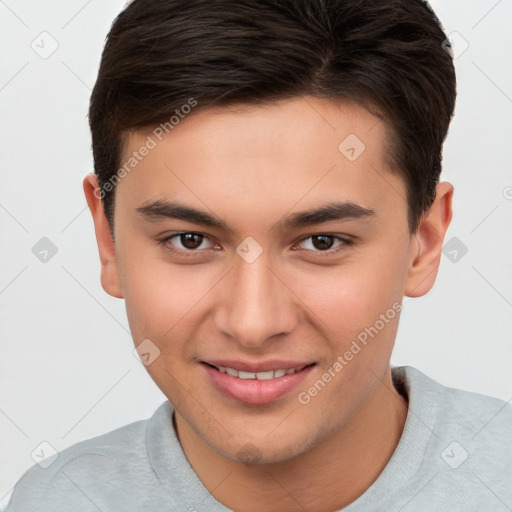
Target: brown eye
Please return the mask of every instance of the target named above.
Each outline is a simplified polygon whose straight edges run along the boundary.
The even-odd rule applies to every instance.
[[[201,244],[203,240],[203,236],[193,233],[183,233],[179,235],[180,237],[180,241],[183,247],[187,249],[197,249]]]
[[[334,244],[334,240],[332,236],[326,235],[315,235],[311,237],[313,246],[317,249],[320,250],[326,250],[330,249],[333,245]]]
[[[349,247],[354,243],[350,238],[329,234],[322,233],[320,234],[311,235],[302,239],[299,245],[304,249],[310,253],[319,256],[323,253],[327,256],[332,255]]]
[[[182,256],[189,256],[198,255],[206,250],[212,248],[212,243],[206,235],[192,232],[182,232],[167,236],[166,236],[158,240],[159,244],[163,246],[167,250],[175,254]]]

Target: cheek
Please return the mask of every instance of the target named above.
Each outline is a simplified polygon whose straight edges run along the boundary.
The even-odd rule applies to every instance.
[[[194,309],[212,286],[207,286],[211,279],[204,271],[192,265],[177,266],[165,261],[165,256],[155,257],[153,250],[151,254],[145,254],[141,249],[125,252],[129,257],[122,260],[121,270],[123,290],[128,318],[135,342],[139,339],[152,338],[164,341],[183,325],[190,318],[194,316]]]
[[[348,261],[338,267],[309,274],[302,274],[299,278],[295,277],[294,291],[314,317],[319,318],[327,328],[333,331],[332,335],[342,334],[344,338],[355,335],[359,331],[372,324],[396,302],[401,302],[402,296],[401,290],[405,281],[402,263],[395,256],[384,263],[381,258],[368,262],[362,261]]]

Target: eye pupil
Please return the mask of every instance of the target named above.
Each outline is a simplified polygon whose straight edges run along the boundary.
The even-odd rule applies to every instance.
[[[333,244],[333,237],[326,235],[316,235],[312,237],[312,242],[315,247],[316,248],[322,250],[326,250],[331,248]]]
[[[180,235],[180,240],[184,247],[188,249],[195,249],[200,246],[200,245],[202,241],[202,236],[194,233],[184,233]]]

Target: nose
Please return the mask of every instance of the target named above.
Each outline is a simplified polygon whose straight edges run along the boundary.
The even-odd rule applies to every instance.
[[[270,267],[270,262],[264,251],[255,261],[249,263],[236,256],[233,269],[228,274],[222,284],[222,294],[221,304],[216,308],[215,319],[216,327],[226,335],[235,339],[241,345],[248,349],[256,350],[266,345],[268,340],[290,333],[295,327],[297,320],[297,312],[294,306],[293,294],[287,286],[286,280]]]

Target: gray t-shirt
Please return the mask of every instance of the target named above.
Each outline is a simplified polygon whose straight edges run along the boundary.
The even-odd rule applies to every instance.
[[[379,477],[367,491],[342,511],[347,512],[386,511],[417,512],[512,511],[512,405],[497,399],[443,386],[412,367],[393,368],[393,379],[398,390],[409,398],[409,409],[402,436],[393,455]],[[229,511],[207,491],[188,462],[175,433],[172,420],[173,410],[169,402],[164,402],[150,419],[133,423],[101,436],[78,443],[60,453],[57,459],[46,469],[36,465],[28,470],[16,485],[6,512],[93,512],[153,511],[218,512]],[[252,503],[248,503],[248,510],[258,512],[257,495]]]

